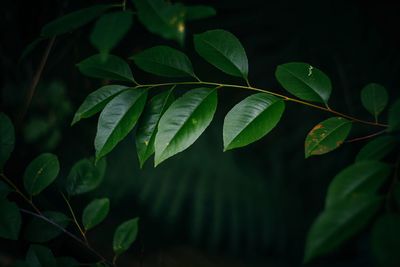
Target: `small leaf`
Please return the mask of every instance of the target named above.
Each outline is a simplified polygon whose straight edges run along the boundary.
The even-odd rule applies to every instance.
[[[108,215],[110,206],[110,202],[108,198],[103,198],[101,199],[95,199],[84,209],[83,213],[82,220],[85,230],[89,230],[101,223],[106,217]]]
[[[306,63],[295,62],[283,64],[278,66],[275,73],[276,78],[283,88],[292,94],[303,100],[318,102],[327,104],[331,93],[332,87],[329,77],[320,70]]]
[[[57,267],[76,267],[81,266],[75,259],[68,257],[60,257],[56,259],[57,263]]]
[[[95,139],[96,159],[97,160],[104,156],[108,153],[132,130],[140,116],[146,103],[147,93],[147,89],[137,89],[133,90],[130,90],[123,92],[111,100],[104,108],[100,115]]]
[[[28,166],[25,171],[24,176],[24,184],[25,188],[29,195],[33,196],[38,194],[52,183],[56,178],[59,172],[59,168],[60,168],[57,156],[50,153],[44,153],[39,156],[32,161]]]
[[[216,10],[213,7],[209,6],[200,5],[197,5],[193,6],[187,6],[186,9],[186,13],[185,17],[187,21],[197,20],[206,18],[217,15],[216,14]]]
[[[45,37],[51,37],[73,31],[74,30],[85,25],[103,13],[108,9],[114,6],[111,5],[94,5],[94,6],[78,10],[79,11],[72,12],[68,14],[58,18],[47,24],[42,28],[41,35]]]
[[[195,77],[193,70],[192,64],[187,56],[183,53],[177,50],[167,46],[156,46],[145,50],[133,56],[132,58],[137,66],[141,69],[147,72],[158,75],[168,77]]]
[[[67,178],[66,183],[66,189],[69,195],[76,195],[86,193],[91,191],[97,188],[100,184],[105,174],[107,164],[105,158],[99,160],[95,166],[92,159],[83,159],[75,163],[70,172]]]
[[[109,13],[101,16],[97,21],[90,36],[90,40],[93,46],[102,54],[107,54],[119,43],[129,30],[132,24],[132,12],[127,12],[122,11],[120,12]]]
[[[307,158],[313,155],[319,155],[327,153],[335,149],[341,145],[347,137],[351,129],[352,124],[349,120],[339,117],[334,117],[326,120],[320,123],[313,128],[308,134],[305,141],[305,157]]]
[[[135,82],[130,68],[128,64],[122,59],[116,56],[110,54],[105,59],[102,55],[98,54],[85,59],[77,64],[79,71],[83,74],[90,77],[115,80],[127,82]]]
[[[364,87],[361,92],[361,100],[363,105],[369,113],[371,113],[374,117],[376,121],[378,117],[378,116],[385,108],[388,102],[388,95],[386,89],[381,85],[375,83],[371,83]]]
[[[2,181],[0,181],[0,200],[6,198],[9,193],[13,192],[13,189],[5,183]]]
[[[391,132],[400,130],[400,99],[397,99],[394,104],[392,104],[389,110],[389,115],[388,122],[389,126],[388,130]]]
[[[359,152],[356,157],[356,161],[371,160],[381,160],[396,148],[397,141],[394,137],[390,136],[381,136],[369,142],[364,146],[362,148]]]
[[[120,255],[129,249],[129,248],[135,240],[137,236],[138,230],[138,224],[139,218],[135,218],[127,221],[121,224],[116,230],[114,234],[113,245],[113,249],[116,255]]]
[[[53,267],[57,266],[56,260],[54,257],[53,253],[47,248],[43,246],[39,245],[31,245],[27,253],[26,260],[26,262],[28,262],[30,267]]]
[[[264,93],[258,93],[250,96],[243,100],[232,108],[226,116],[224,122],[223,132],[224,146],[224,151],[245,146],[260,139],[273,129],[279,121],[284,111],[285,107],[283,100]]]
[[[329,187],[326,199],[326,207],[329,207],[333,205],[337,202],[357,194],[375,194],[387,179],[392,170],[388,164],[375,161],[362,161],[349,166],[336,175]]]
[[[400,256],[399,252],[400,242],[400,215],[395,213],[389,213],[383,215],[377,220],[372,229],[371,239],[372,243],[371,245],[373,254],[377,264],[377,266],[392,267],[396,267],[400,266]]]
[[[106,85],[88,95],[82,104],[79,108],[74,117],[72,123],[72,125],[76,123],[83,118],[88,118],[95,114],[104,108],[104,107],[111,99],[124,90],[128,89],[128,87],[119,85]]]
[[[145,108],[143,114],[138,123],[135,140],[136,140],[137,153],[138,155],[140,166],[142,168],[145,162],[154,152],[154,143],[157,131],[158,124],[161,117],[174,100],[174,97],[172,92],[173,88],[170,90],[165,92],[157,95],[153,97]]]
[[[350,198],[337,202],[332,206],[322,212],[313,224],[308,234],[306,244],[304,262],[308,262],[317,257],[322,256],[333,251],[343,244],[347,240],[362,230],[367,225],[382,203],[382,198],[370,195],[355,195]]]
[[[6,199],[0,199],[0,237],[13,240],[17,240],[19,235],[21,224],[21,215],[17,205],[15,203],[7,201]]]
[[[243,78],[247,81],[248,71],[248,60],[244,49],[239,40],[231,33],[223,30],[211,30],[194,36],[194,42],[195,48],[198,54],[211,64],[227,74]]]
[[[194,89],[186,93],[175,101],[166,111],[159,121],[158,129],[155,140],[155,166],[172,156],[184,150],[194,143],[197,139],[204,131],[212,121],[217,105],[217,94],[216,89],[198,88],[199,89]]]
[[[60,229],[40,218],[34,217],[27,226],[25,234],[26,239],[31,242],[36,242],[40,243],[47,242],[59,236],[63,232]],[[45,211],[42,215],[65,229],[68,225],[70,220],[67,216],[62,213],[54,211]]]
[[[3,113],[0,113],[0,172],[2,172],[5,163],[9,158],[11,154],[11,153],[14,149],[15,137],[15,132],[14,127],[11,121],[8,116]]]

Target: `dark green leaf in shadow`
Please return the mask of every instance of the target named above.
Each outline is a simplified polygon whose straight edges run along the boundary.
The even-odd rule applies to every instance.
[[[15,203],[7,201],[6,199],[0,199],[0,237],[13,240],[17,240],[19,235],[21,224],[21,215],[18,207]]]

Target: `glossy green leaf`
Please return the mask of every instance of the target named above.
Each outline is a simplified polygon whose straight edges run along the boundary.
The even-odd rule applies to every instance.
[[[141,114],[145,105],[147,96],[147,89],[136,89],[134,90],[130,90],[123,92],[111,100],[104,108],[100,115],[95,140],[96,158],[97,160],[104,156],[112,150],[132,129],[135,125]]]
[[[371,160],[381,160],[396,148],[397,140],[392,136],[381,136],[369,142],[364,146],[363,146],[359,152],[356,157],[356,161]]]
[[[273,96],[263,93],[258,93],[250,96],[243,100],[232,108],[226,116],[224,122],[223,131],[224,151],[245,146],[262,138],[276,126],[280,119],[284,111],[285,107],[283,100]]]
[[[6,198],[9,193],[14,191],[13,190],[9,185],[8,185],[2,181],[0,181],[0,200]]]
[[[56,178],[59,172],[60,167],[57,156],[53,154],[49,153],[43,153],[32,161],[28,166],[25,171],[24,176],[24,186],[29,195],[33,196],[38,194],[52,183]]]
[[[159,121],[158,129],[155,140],[155,166],[172,156],[184,150],[194,143],[197,139],[204,131],[212,121],[217,105],[217,93],[216,89],[198,88],[199,89],[194,89],[186,93],[175,101],[166,111]]]
[[[329,187],[326,199],[326,207],[329,207],[333,205],[337,202],[357,194],[376,194],[381,186],[384,184],[391,172],[391,168],[390,165],[376,161],[361,161],[363,162],[358,162],[347,167],[335,176]]]
[[[83,118],[86,118],[90,117],[103,109],[106,104],[114,97],[119,93],[128,88],[129,87],[118,85],[106,85],[88,95],[75,114],[74,119],[73,117],[72,125],[76,123]]]
[[[11,121],[8,116],[3,113],[0,113],[0,172],[2,172],[4,164],[8,160],[10,156],[12,151],[14,150],[15,136],[15,132],[14,127]]]
[[[152,98],[144,109],[143,114],[138,123],[135,140],[140,166],[142,168],[146,160],[155,152],[154,145],[157,129],[158,124],[161,117],[174,100],[174,97],[172,92],[173,88],[165,92],[157,95]]]
[[[132,14],[133,13],[129,12],[122,11],[120,12],[109,13],[101,16],[97,21],[90,36],[90,40],[93,46],[102,54],[107,54],[119,43],[129,30],[132,24]]]
[[[75,259],[67,257],[60,257],[56,259],[57,263],[57,267],[77,267],[81,266]]]
[[[17,205],[15,203],[7,201],[6,199],[0,199],[0,237],[13,240],[17,240],[19,235],[21,224],[21,215]]]
[[[216,10],[212,7],[210,6],[198,5],[194,5],[196,6],[187,6],[186,8],[186,12],[185,17],[187,21],[197,20],[206,18],[217,15],[216,14]]]
[[[347,137],[351,129],[352,123],[348,120],[341,117],[334,117],[323,121],[314,127],[308,134],[305,141],[305,157],[307,158],[313,155],[319,155],[327,153],[335,149],[341,145]]]
[[[80,160],[74,164],[67,178],[66,183],[66,189],[69,195],[76,195],[86,193],[91,191],[97,188],[100,184],[104,177],[107,165],[105,158],[99,160],[95,166],[93,159],[84,159]]]
[[[108,198],[104,198],[100,199],[95,199],[84,209],[82,217],[83,227],[84,225],[85,230],[89,230],[101,223],[106,217],[108,215],[110,207],[110,202]]]
[[[195,48],[198,54],[207,61],[222,71],[230,75],[241,77],[247,80],[248,72],[248,61],[245,50],[238,39],[232,33],[222,30],[211,30],[194,36],[194,42]]]
[[[137,236],[138,230],[138,226],[139,218],[135,218],[127,221],[121,224],[116,230],[114,234],[113,243],[113,249],[116,255],[119,255],[123,253],[129,249],[129,248],[135,240]]]
[[[382,202],[382,198],[371,195],[363,195],[356,195],[338,202],[322,212],[313,224],[308,234],[306,244],[304,261],[308,262],[317,257],[322,256],[335,250],[341,246],[344,242],[359,232],[368,224],[370,220],[375,214],[379,208]]]
[[[188,57],[183,53],[177,50],[167,46],[156,46],[145,50],[133,56],[132,58],[137,66],[141,69],[147,72],[158,75],[168,77],[195,77],[192,65]]]
[[[72,12],[56,19],[47,24],[42,28],[41,35],[45,37],[50,37],[70,32],[78,28],[83,26],[93,20],[99,16],[107,10],[114,6],[111,5],[94,5],[94,6],[78,10],[79,11]]]
[[[61,234],[63,231],[42,219],[35,217],[28,223],[25,232],[25,237],[28,241],[33,242],[37,242],[41,243],[49,241],[55,238]],[[62,213],[54,211],[45,211],[42,215],[64,228],[66,228],[71,220],[67,216]]]
[[[371,237],[371,244],[372,252],[376,261],[377,266],[388,267],[396,267],[400,266],[400,256],[399,252],[400,244],[400,215],[396,213],[389,213],[381,216],[376,222],[373,227]]]
[[[306,63],[296,62],[279,65],[276,70],[275,76],[278,81],[282,87],[292,94],[303,100],[318,102],[323,103],[327,103],[331,94],[332,86],[329,77],[320,70]]]
[[[389,131],[396,131],[400,130],[400,99],[398,99],[392,104],[389,110],[388,122],[389,124]]]
[[[82,74],[91,77],[105,79],[115,80],[127,82],[135,82],[130,68],[128,64],[122,59],[116,56],[110,54],[105,59],[103,55],[97,54],[85,59],[76,65]]]
[[[57,263],[55,258],[52,252],[47,248],[43,246],[39,245],[31,245],[27,253],[26,260],[28,262],[30,267],[53,267],[57,266]]]
[[[375,118],[377,121],[378,116],[385,108],[388,102],[388,95],[386,89],[381,85],[375,83],[371,83],[364,87],[361,92],[361,100],[363,105],[369,113],[371,113]]]

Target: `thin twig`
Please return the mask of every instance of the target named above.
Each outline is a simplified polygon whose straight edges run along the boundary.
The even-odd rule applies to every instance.
[[[363,140],[369,139],[376,136],[380,135],[386,132],[386,130],[384,130],[374,133],[364,136],[352,139],[346,141],[346,143],[350,143]]]
[[[71,214],[75,225],[76,225],[78,229],[85,241],[88,246],[89,244],[88,239],[87,239],[85,231],[82,228],[77,220],[74,212],[71,205],[70,204],[68,200],[65,195],[61,192],[61,194],[66,203]]]

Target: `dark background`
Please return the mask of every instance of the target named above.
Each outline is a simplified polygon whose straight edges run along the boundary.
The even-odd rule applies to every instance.
[[[289,102],[281,123],[267,137],[245,148],[222,153],[222,127],[223,117],[231,107],[246,96],[247,92],[226,88],[219,95],[219,107],[213,123],[193,146],[154,169],[149,161],[143,170],[139,170],[133,136],[129,136],[108,157],[107,175],[100,189],[89,195],[77,198],[72,202],[79,212],[92,197],[108,196],[111,200],[111,214],[104,224],[88,235],[95,247],[109,256],[114,228],[121,222],[137,215],[141,216],[140,237],[131,251],[121,258],[121,266],[139,266],[140,261],[146,266],[301,266],[306,233],[322,207],[328,183],[339,170],[352,162],[363,142],[345,146],[329,154],[304,160],[303,144],[306,134],[316,124],[330,115]],[[277,65],[292,61],[304,61],[318,67],[332,78],[333,88],[330,106],[340,111],[370,120],[358,97],[362,87],[371,82],[381,83],[388,89],[391,101],[399,96],[399,46],[400,4],[394,1],[255,1],[205,1],[184,1],[185,4],[207,4],[216,8],[218,16],[187,24],[187,39],[183,48],[146,31],[136,19],[130,32],[113,53],[126,58],[143,49],[154,45],[165,44],[182,49],[189,55],[199,76],[205,80],[241,83],[226,76],[203,61],[193,51],[192,34],[218,28],[229,30],[241,40],[249,58],[251,83],[258,87],[283,91],[274,78],[274,70]],[[58,154],[61,164],[61,180],[67,175],[72,164],[82,157],[94,155],[93,143],[96,127],[96,118],[83,121],[73,127],[69,126],[74,112],[86,96],[102,84],[98,81],[83,77],[73,65],[96,52],[88,41],[91,26],[57,38],[26,117],[17,129],[17,147],[5,171],[18,183],[28,162],[39,153],[49,151]],[[42,26],[59,15],[100,2],[76,0],[51,0],[25,1],[3,0],[1,12],[1,88],[0,109],[16,121],[23,102],[25,91],[45,49],[46,40],[21,62],[17,61],[24,48],[39,35]],[[339,251],[315,262],[309,266],[373,266],[369,245],[369,236],[367,232],[345,244]],[[73,256],[81,262],[90,262],[94,260],[85,250],[63,235],[49,244],[57,256]],[[0,265],[24,256],[28,245],[23,240],[16,242],[0,241]],[[55,186],[36,201],[45,209],[67,211]],[[158,81],[132,66],[134,75],[138,81]],[[369,133],[375,129],[356,125],[351,133],[353,137]]]

